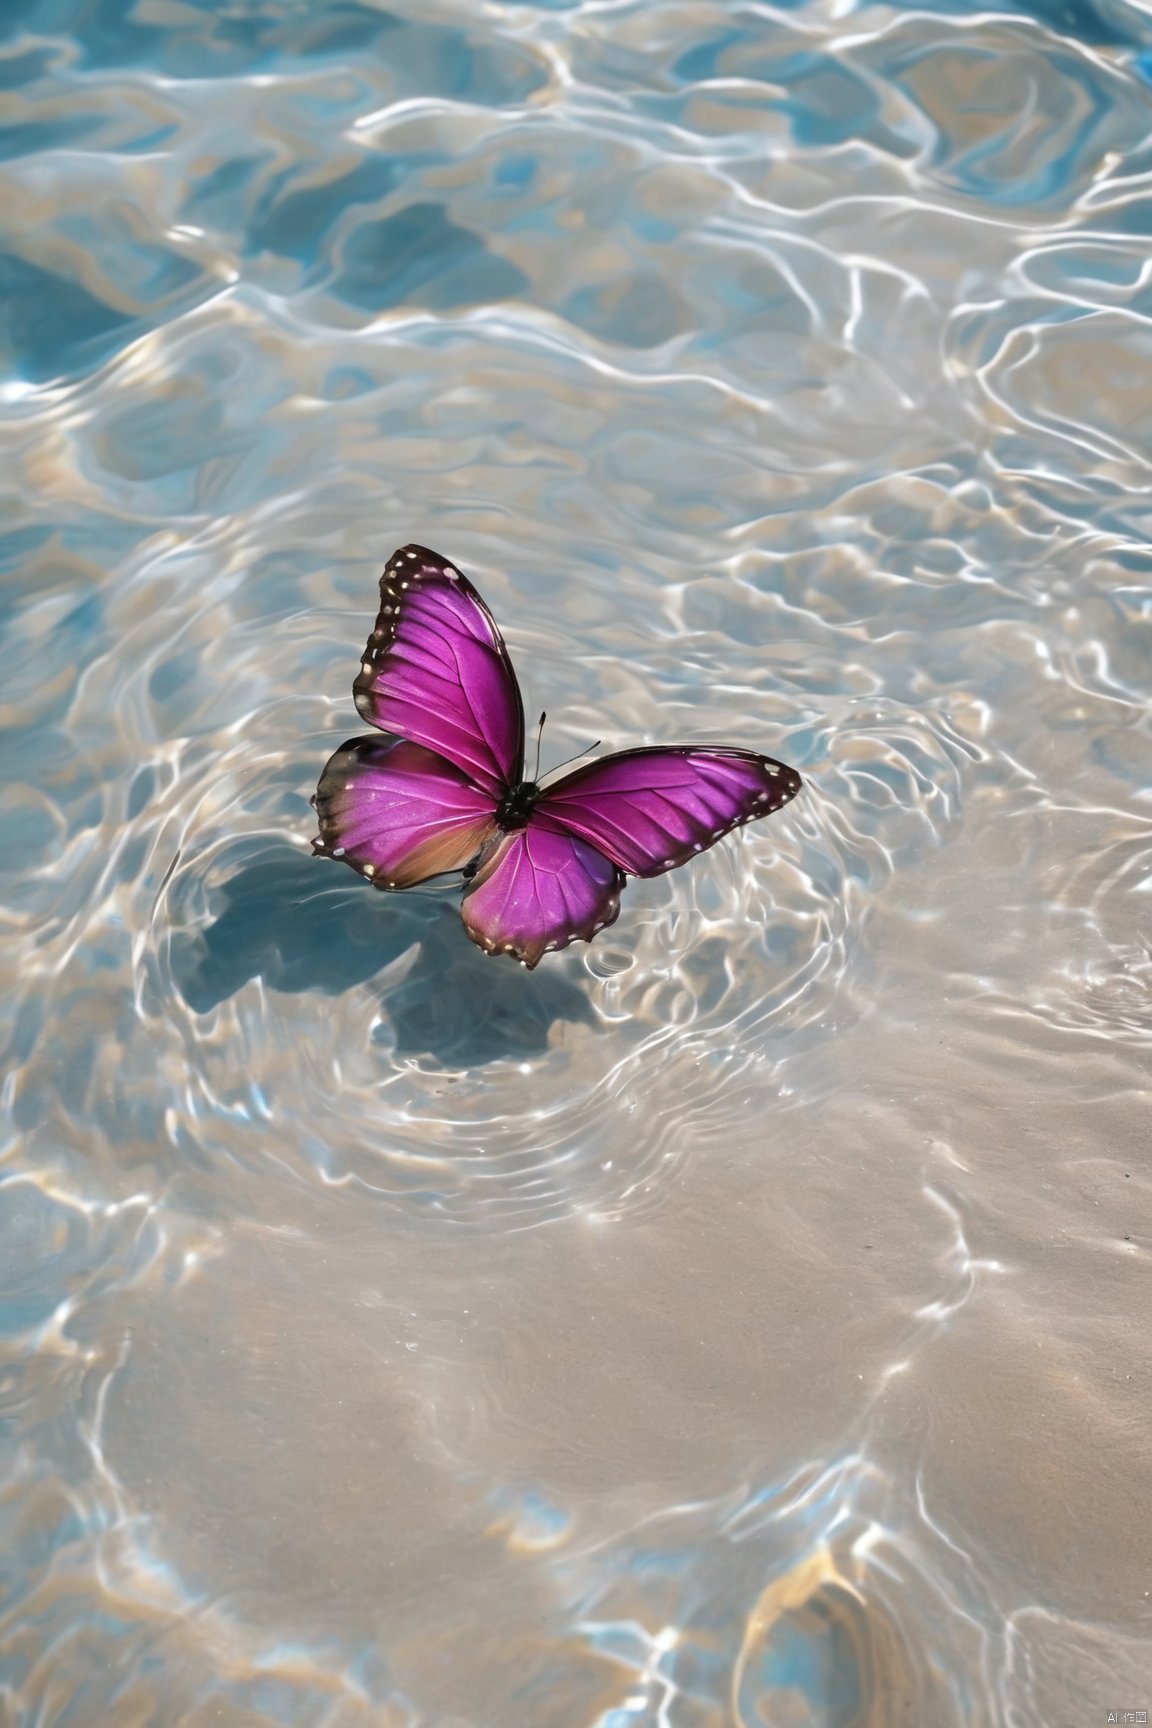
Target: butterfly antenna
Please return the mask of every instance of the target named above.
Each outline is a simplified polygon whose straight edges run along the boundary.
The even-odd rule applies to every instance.
[[[540,718],[538,726],[538,732],[536,744],[536,756],[533,777],[533,781],[538,780],[543,727],[546,719],[546,712],[542,712]]]
[[[547,770],[547,774],[553,774],[570,763],[589,753],[599,747],[601,740],[596,740],[575,755]]]

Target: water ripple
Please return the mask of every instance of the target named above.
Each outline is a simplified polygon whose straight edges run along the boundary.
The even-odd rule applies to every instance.
[[[1149,190],[1147,17],[1127,0],[902,10],[545,0],[487,11],[274,0],[227,8],[11,1],[0,20],[0,301],[0,623],[6,655],[0,835],[4,1075],[0,1137],[1,1713],[23,1721],[568,1727],[573,1723],[1047,1724],[1142,1700],[1147,1645],[1129,1487],[1139,1471],[1137,1274],[1149,1251],[1140,1134],[1152,1013],[1149,895]],[[658,740],[747,742],[799,766],[804,796],[671,877],[630,884],[615,928],[526,976],[473,950],[450,892],[381,896],[308,856],[317,769],[356,724],[349,688],[386,554],[411,538],[440,547],[475,576],[506,632],[530,708],[548,707],[552,756]]]

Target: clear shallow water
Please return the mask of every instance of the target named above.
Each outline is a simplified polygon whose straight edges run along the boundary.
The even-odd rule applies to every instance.
[[[3,12],[3,453],[5,1134],[0,1172],[0,1719],[14,1724],[477,1728],[1071,1726],[1149,1704],[1147,1059],[1152,1044],[1149,447],[1150,22],[1134,5],[903,12],[879,7],[159,5],[9,0]],[[802,799],[670,878],[633,886],[608,937],[522,974],[471,949],[450,897],[384,897],[309,855],[311,790],[328,751],[359,729],[349,694],[386,554],[408,538],[432,543],[472,573],[498,614],[556,760],[594,738],[758,743],[806,774]]]

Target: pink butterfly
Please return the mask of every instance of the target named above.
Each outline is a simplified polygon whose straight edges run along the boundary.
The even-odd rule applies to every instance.
[[[459,570],[428,548],[410,544],[392,554],[380,582],[381,606],[353,690],[360,716],[392,737],[364,736],[345,743],[326,764],[313,802],[321,825],[314,852],[344,861],[380,889],[404,889],[447,872],[464,872],[462,915],[469,937],[488,953],[507,953],[534,968],[544,953],[593,936],[616,920],[626,876],[651,877],[678,866],[737,826],[778,810],[798,793],[802,782],[795,769],[740,748],[675,746],[635,748],[577,767],[546,788],[524,777],[524,715],[520,691],[503,639],[485,602]]]

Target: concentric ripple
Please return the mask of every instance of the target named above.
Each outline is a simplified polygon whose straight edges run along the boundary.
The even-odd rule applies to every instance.
[[[155,1722],[198,1728],[765,1728],[1046,1728],[1147,1705],[1147,1543],[1132,1512],[1146,1429],[1147,1059],[1152,1029],[1149,44],[1147,14],[1128,0],[994,9],[561,0],[480,9],[463,4],[12,0],[0,13],[0,409],[4,777],[0,792],[3,1108],[0,1130],[0,1718],[43,1728]],[[501,624],[552,765],[591,746],[714,741],[760,748],[800,769],[803,795],[668,877],[628,884],[617,924],[526,974],[469,944],[453,889],[382,895],[309,852],[318,770],[359,722],[350,692],[387,554],[411,539],[439,548],[473,576]]]

